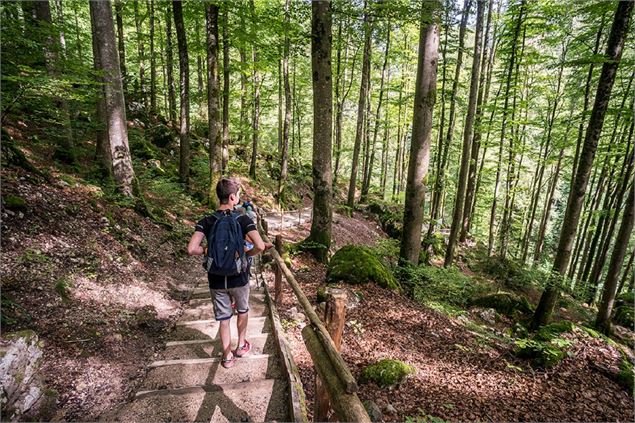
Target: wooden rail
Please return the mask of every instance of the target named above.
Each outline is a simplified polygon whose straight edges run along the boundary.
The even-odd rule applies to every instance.
[[[311,357],[318,375],[331,400],[331,405],[340,421],[355,422],[372,422],[356,393],[358,389],[357,383],[340,354],[336,345],[324,324],[320,319],[293,275],[276,249],[271,249],[270,251],[277,268],[285,278],[291,287],[310,324],[302,330],[303,339]],[[267,233],[258,220],[259,229],[264,242],[270,242]],[[314,410],[314,419],[324,416],[324,410]],[[340,321],[336,325],[341,326]]]

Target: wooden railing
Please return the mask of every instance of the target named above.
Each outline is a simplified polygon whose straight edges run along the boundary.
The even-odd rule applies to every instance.
[[[302,330],[302,336],[313,362],[316,372],[316,383],[314,407],[314,421],[327,421],[329,408],[333,409],[338,420],[349,422],[372,422],[356,393],[358,389],[358,385],[339,352],[345,320],[345,294],[336,292],[329,294],[325,315],[326,326],[319,317],[281,256],[282,248],[282,241],[280,235],[276,239],[276,248],[270,250],[276,266],[275,302],[279,305],[281,300],[282,292],[282,275],[287,280],[309,322]],[[258,222],[260,234],[265,242],[271,242],[268,237],[267,230]]]

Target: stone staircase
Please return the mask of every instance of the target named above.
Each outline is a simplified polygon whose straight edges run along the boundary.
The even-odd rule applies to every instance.
[[[206,278],[202,278],[193,290],[189,303],[165,348],[149,367],[147,374],[133,401],[126,404],[109,416],[103,416],[103,420],[114,420],[130,422],[167,422],[174,421],[239,422],[288,421],[293,419],[290,412],[290,394],[288,378],[273,329],[276,325],[272,323],[266,296],[262,288],[256,288],[252,279],[249,318],[246,338],[252,343],[252,351],[246,356],[238,359],[232,368],[226,369],[221,366],[221,343],[218,331],[218,323],[214,320],[212,307]],[[235,316],[231,318],[232,348],[237,342],[236,320]]]

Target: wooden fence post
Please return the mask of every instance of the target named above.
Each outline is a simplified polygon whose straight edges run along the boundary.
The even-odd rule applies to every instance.
[[[330,289],[327,298],[324,318],[326,327],[335,345],[337,352],[341,351],[341,346],[345,322],[346,308],[346,292],[340,289]],[[323,422],[328,420],[328,414],[330,407],[328,394],[322,382],[316,373],[315,382],[314,421],[319,422]]]
[[[280,306],[282,299],[282,271],[278,265],[276,264],[275,269],[274,295],[276,305]],[[282,258],[284,251],[284,249],[281,235],[276,235],[275,240],[275,249]]]

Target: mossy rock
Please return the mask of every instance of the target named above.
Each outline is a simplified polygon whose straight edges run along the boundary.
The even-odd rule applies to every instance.
[[[379,259],[373,255],[371,251],[366,247],[352,245],[348,245],[343,247],[334,254],[329,263],[327,274],[327,280],[330,282],[344,281],[353,284],[363,284],[372,281],[383,287],[397,290],[401,290],[400,286],[393,275]]]
[[[3,197],[3,203],[4,207],[10,210],[15,211],[24,211],[27,209],[27,205],[26,201],[22,198],[14,195],[9,194]]]
[[[326,286],[320,286],[317,288],[316,295],[316,299],[318,304],[326,301],[327,299],[328,291],[328,287]]]
[[[169,146],[172,142],[174,138],[174,134],[172,130],[165,125],[161,124],[152,127],[146,130],[146,135],[154,145],[160,148],[165,148]]]
[[[534,339],[520,339],[515,341],[516,347],[515,353],[518,357],[532,360],[532,365],[539,367],[551,367],[557,364],[563,360],[566,354],[562,350],[548,342],[544,342]]]
[[[525,296],[519,296],[505,292],[499,292],[478,297],[471,300],[469,305],[487,308],[493,308],[500,313],[508,316],[512,316],[517,312],[524,314],[528,314],[532,313],[532,308]]]
[[[632,329],[635,323],[635,309],[631,306],[627,305],[623,305],[615,309],[615,313],[613,319],[614,322],[619,325]]]
[[[557,322],[541,327],[535,336],[535,339],[542,341],[549,341],[555,338],[562,333],[571,332],[575,329],[575,325],[573,322],[566,320],[561,321]]]
[[[626,389],[632,394],[634,393],[634,370],[633,365],[628,359],[623,359],[620,365],[620,371],[617,377],[617,382]]]
[[[403,382],[407,376],[416,372],[416,368],[398,360],[384,359],[376,363],[368,366],[362,370],[360,377],[360,383],[364,383],[373,382],[382,387],[393,385]]]

